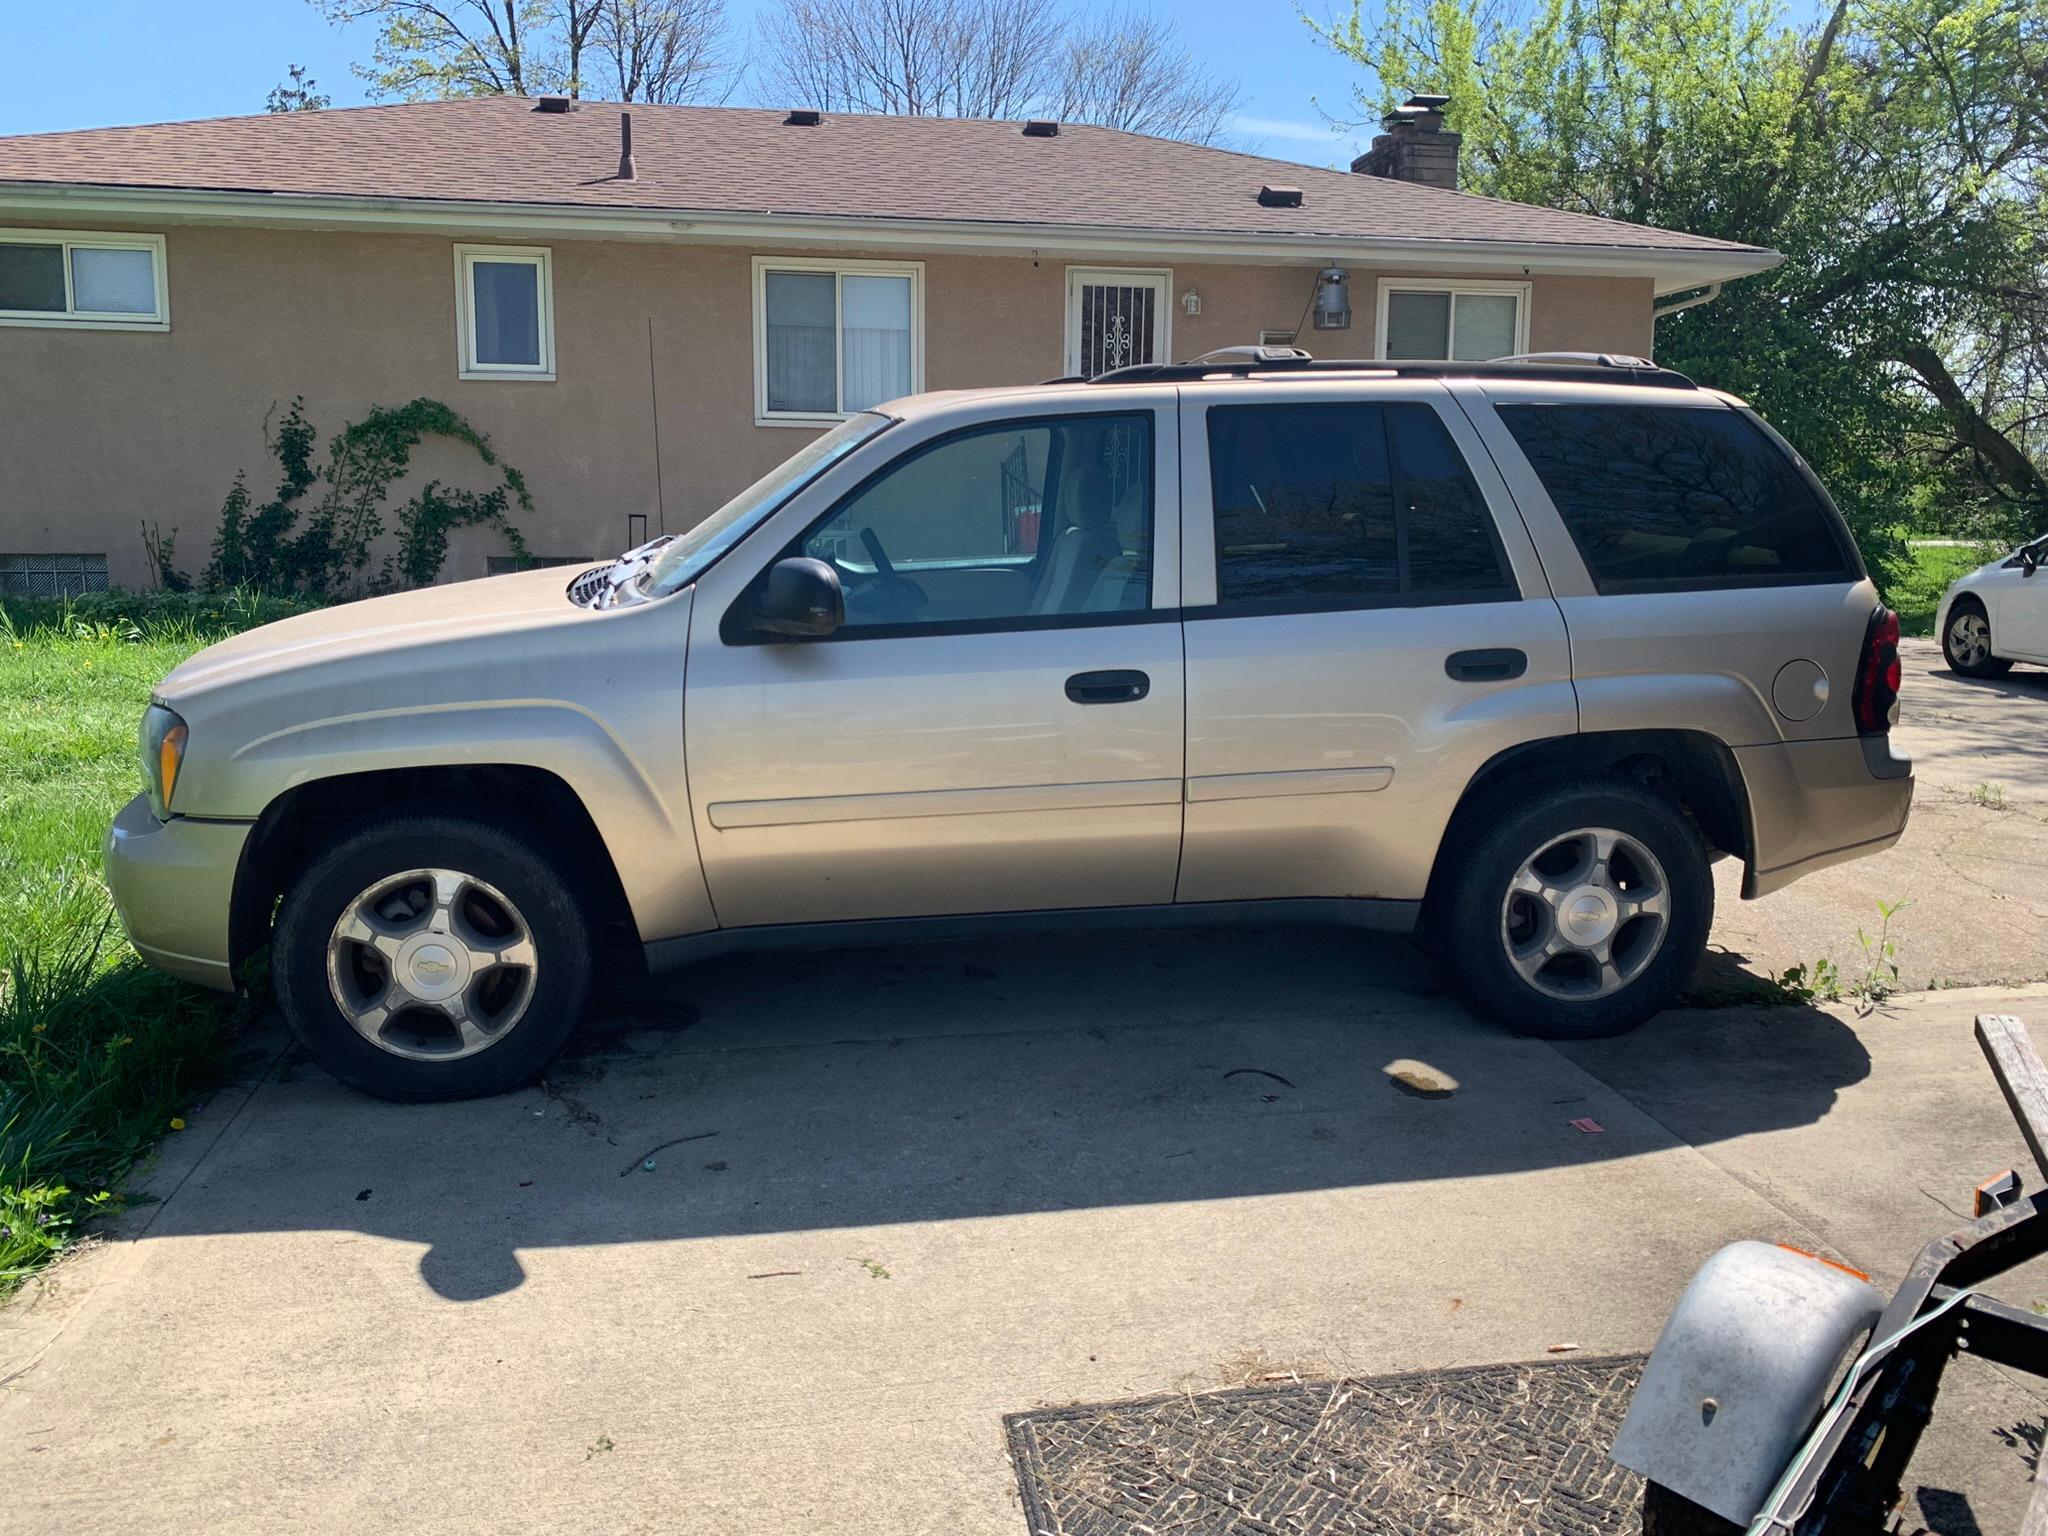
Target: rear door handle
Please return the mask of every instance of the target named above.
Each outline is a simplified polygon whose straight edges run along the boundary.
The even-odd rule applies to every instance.
[[[1078,673],[1068,678],[1065,685],[1066,696],[1077,704],[1110,704],[1141,700],[1149,694],[1150,680],[1147,673],[1137,670],[1101,670]]]
[[[1451,679],[1463,682],[1488,682],[1512,680],[1523,675],[1527,669],[1527,656],[1522,650],[1510,648],[1464,650],[1451,654],[1445,661],[1445,671]]]

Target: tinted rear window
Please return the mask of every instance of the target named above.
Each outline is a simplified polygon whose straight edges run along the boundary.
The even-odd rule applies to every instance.
[[[1601,592],[1724,587],[1852,579],[1853,569],[1835,519],[1785,452],[1743,414],[1733,410],[1641,405],[1507,405],[1496,407],[1553,500]]]
[[[1488,509],[1461,455],[1433,410],[1423,404],[1220,406],[1207,414],[1220,606],[1265,612],[1515,596]]]

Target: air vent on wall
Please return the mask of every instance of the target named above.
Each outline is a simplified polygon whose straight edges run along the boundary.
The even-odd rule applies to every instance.
[[[785,125],[810,127],[820,125],[822,121],[822,112],[815,109],[794,109],[789,111],[785,119]]]
[[[1054,120],[1027,120],[1022,129],[1023,136],[1047,138],[1058,136],[1060,129],[1060,123]]]
[[[1261,187],[1257,200],[1263,206],[1281,208],[1291,208],[1303,206],[1303,193],[1300,188],[1267,184]]]

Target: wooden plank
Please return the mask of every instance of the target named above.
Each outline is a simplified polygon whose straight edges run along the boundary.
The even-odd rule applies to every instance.
[[[2009,1106],[2044,1177],[2048,1177],[2048,1114],[2048,1068],[2034,1047],[2022,1019],[2012,1015],[1986,1014],[1976,1016],[1975,1033]],[[2044,1525],[2041,1536],[2048,1536],[2048,1525]]]
[[[2021,1536],[2048,1536],[2048,1480],[2043,1479],[2038,1467],[2033,1491],[2021,1528]]]

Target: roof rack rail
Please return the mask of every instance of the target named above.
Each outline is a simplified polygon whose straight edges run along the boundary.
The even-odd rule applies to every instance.
[[[1698,387],[1688,376],[1639,357],[1622,354],[1567,352],[1524,354],[1476,362],[1413,362],[1376,359],[1319,359],[1298,348],[1237,346],[1216,350],[1195,359],[1176,363],[1141,364],[1105,371],[1086,382],[1096,385],[1194,381],[1221,376],[1242,377],[1320,372],[1377,373],[1392,377],[1510,379],[1568,382],[1622,383],[1691,390]]]

